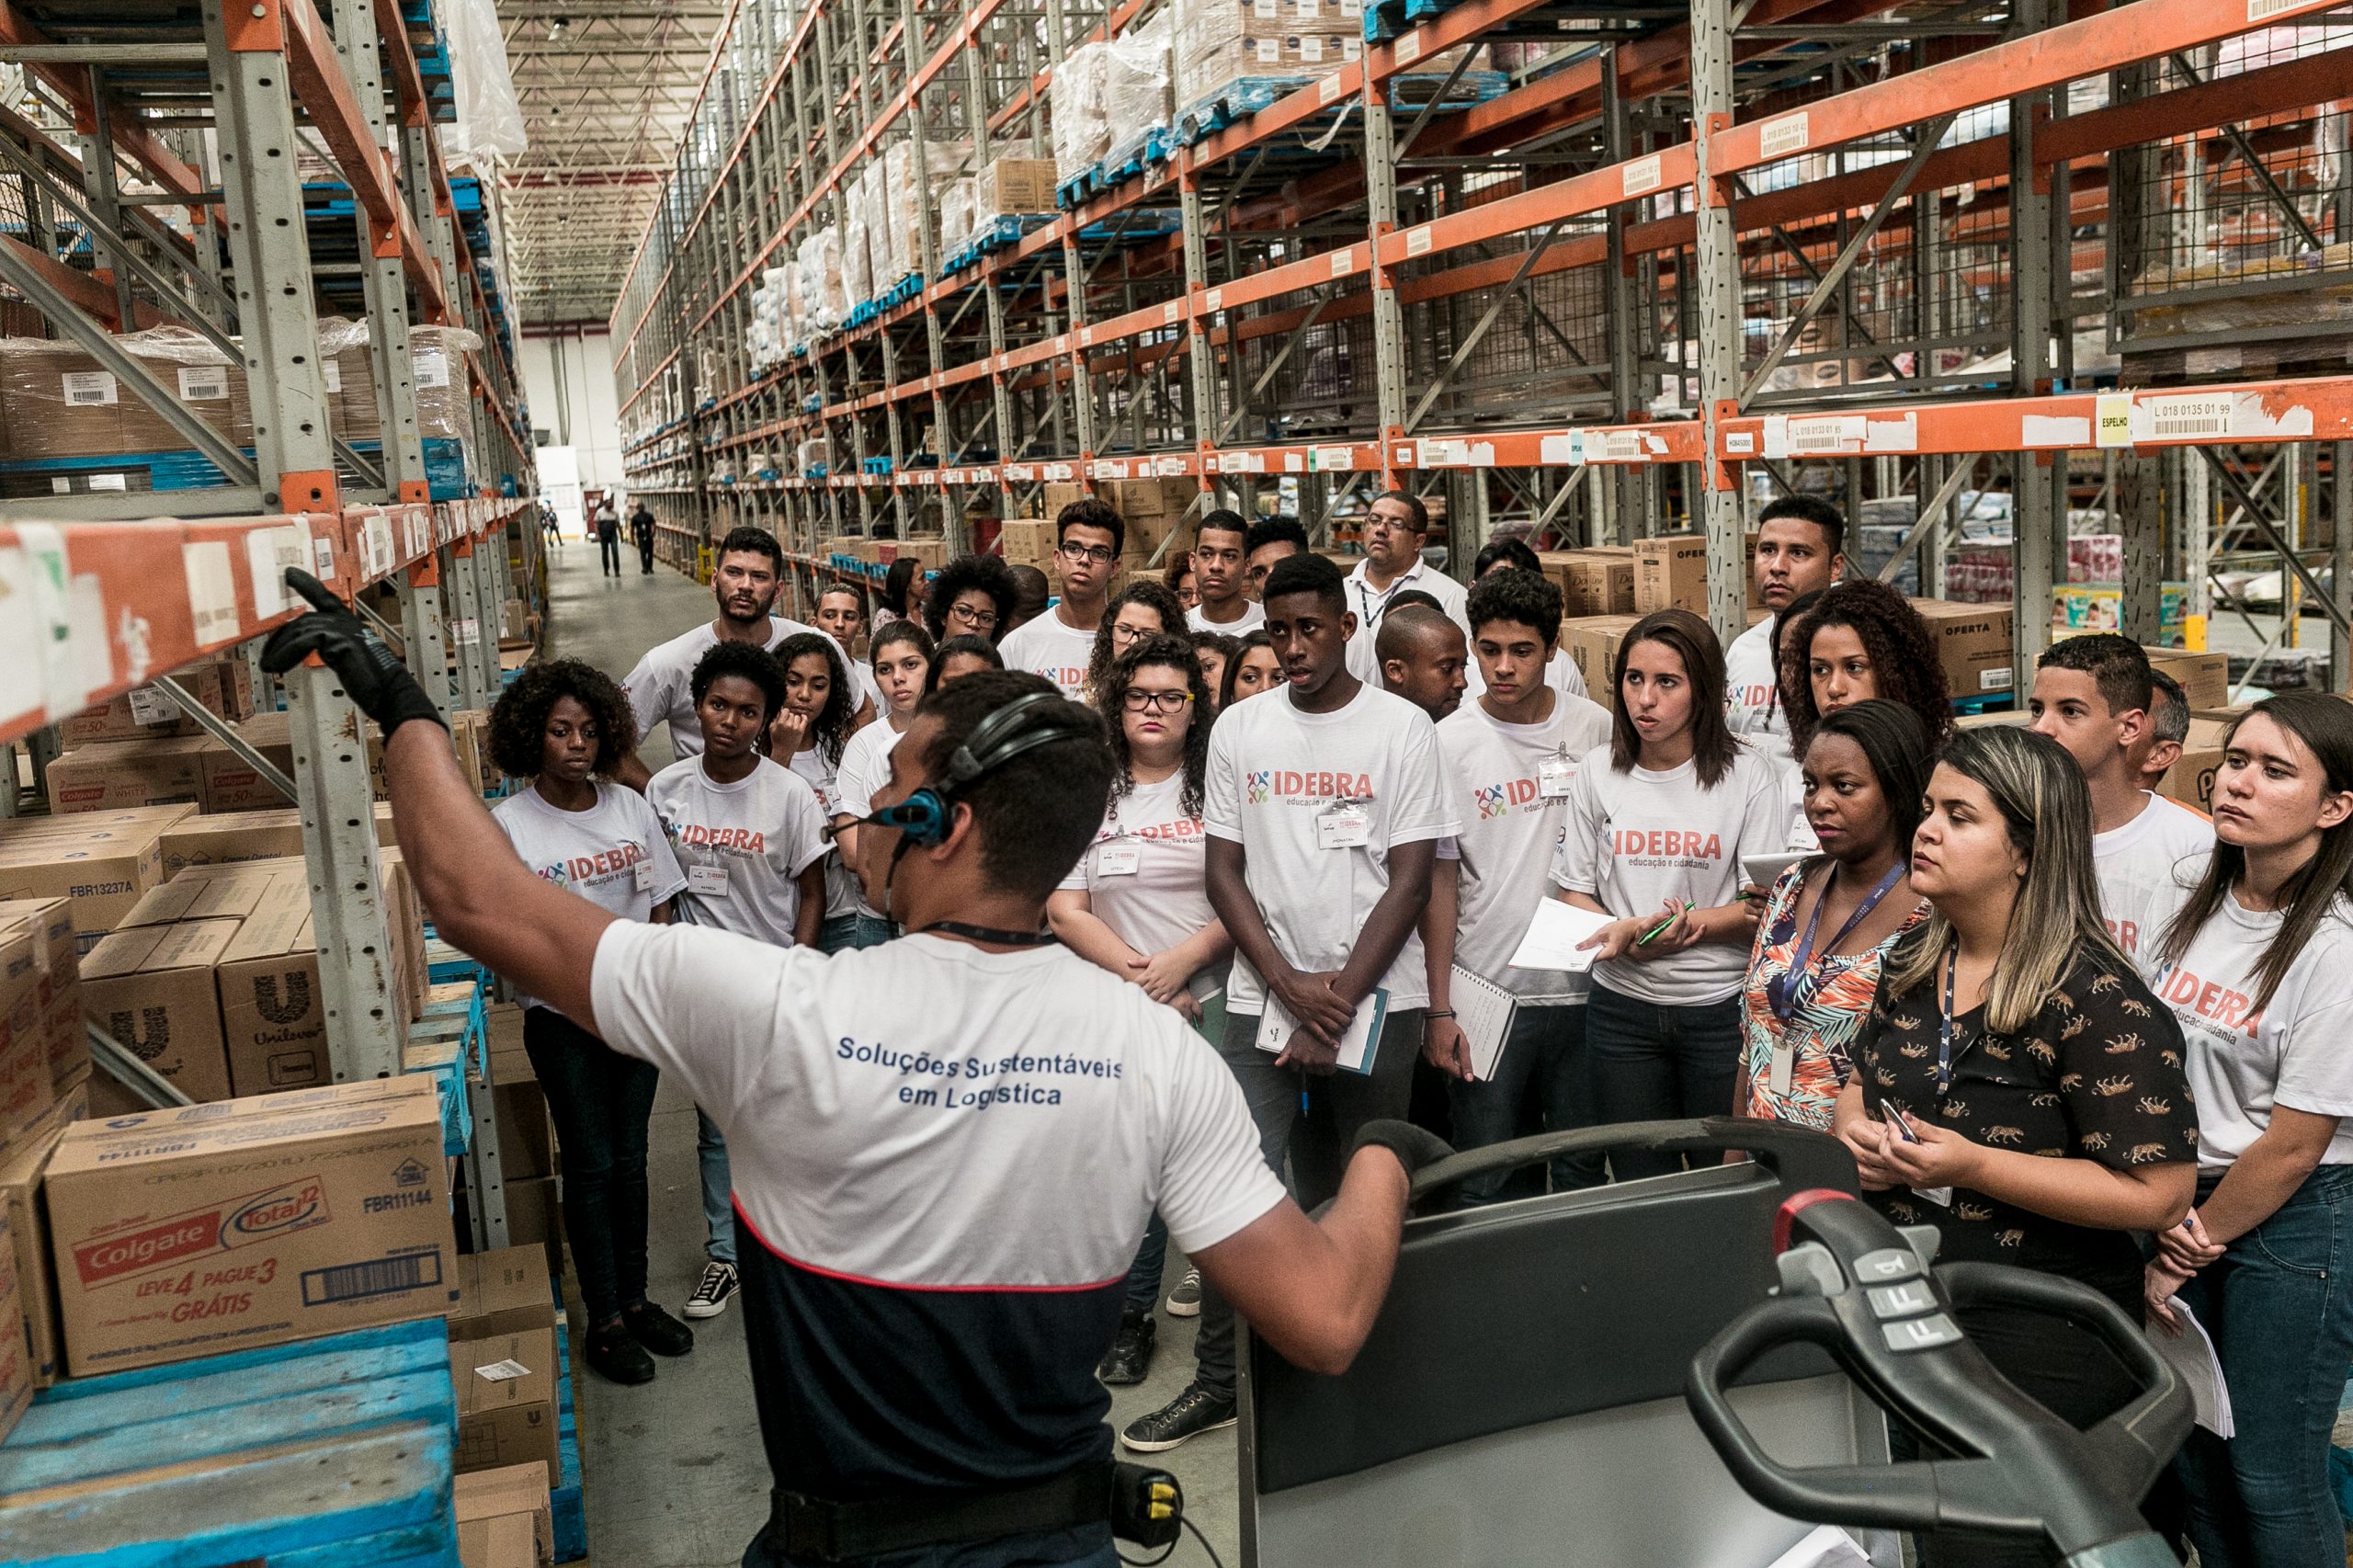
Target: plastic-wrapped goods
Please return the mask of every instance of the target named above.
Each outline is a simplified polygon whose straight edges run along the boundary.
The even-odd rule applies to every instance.
[[[979,215],[976,209],[976,178],[966,175],[952,180],[942,193],[939,204],[939,252],[943,262],[972,240],[979,231]]]
[[[1198,104],[1237,81],[1251,78],[1313,78],[1327,74],[1360,56],[1362,50],[1362,0],[1175,0],[1172,53],[1175,99],[1179,108]]]
[[[463,328],[420,325],[411,327],[412,373],[420,437],[426,439],[471,439],[471,384],[464,355],[481,349],[483,339]],[[328,382],[330,425],[335,433],[355,443],[381,439],[381,416],[377,403],[368,322],[324,318],[319,323],[321,363]]]
[[[855,187],[842,204],[843,219],[840,227],[840,283],[848,306],[853,307],[871,298],[874,291],[867,228],[861,204],[855,199]]]
[[[188,449],[194,444],[75,343],[10,337],[0,341],[0,424],[7,430],[8,456],[17,459],[109,459],[130,454]],[[242,445],[252,442],[251,414],[244,369],[201,335],[187,329],[160,328],[121,336],[117,340],[220,435]]]
[[[1174,29],[1174,11],[1164,7],[1148,24],[1109,42],[1106,56],[1104,97],[1108,143],[1103,158],[1108,167],[1118,167],[1135,160],[1152,132],[1169,125],[1174,107],[1171,63]]]
[[[923,146],[923,182],[916,181],[914,142],[894,143],[891,153],[904,155],[896,164],[886,158],[883,199],[893,258],[893,279],[922,268],[922,225],[929,212],[941,212],[942,233],[938,243],[943,257],[952,246],[946,235],[947,222],[944,208],[950,187],[966,175],[972,153],[971,142],[927,139]]]
[[[1109,45],[1095,40],[1069,52],[1051,74],[1051,117],[1056,180],[1064,182],[1082,175],[1103,158],[1112,137],[1105,97],[1108,85]]]
[[[802,476],[810,476],[823,470],[830,472],[830,439],[823,436],[801,441],[796,449],[795,459],[798,471]]]
[[[842,244],[838,226],[829,225],[801,239],[796,250],[806,337],[816,338],[838,328],[847,310],[842,269]]]
[[[797,249],[792,264],[784,269],[785,323],[784,340],[788,348],[805,342],[809,335],[807,301]]]

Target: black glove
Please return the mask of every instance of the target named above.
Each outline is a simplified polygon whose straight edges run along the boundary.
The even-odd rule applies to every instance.
[[[261,658],[264,669],[280,676],[315,653],[335,674],[355,704],[380,725],[387,740],[401,724],[413,720],[426,720],[447,728],[446,721],[423,687],[381,639],[314,576],[296,567],[286,571],[286,584],[310,603],[314,609],[270,633]]]
[[[1368,1146],[1381,1146],[1394,1154],[1410,1178],[1424,1168],[1457,1153],[1445,1141],[1427,1130],[1402,1119],[1374,1119],[1360,1127],[1351,1150],[1351,1156]]]

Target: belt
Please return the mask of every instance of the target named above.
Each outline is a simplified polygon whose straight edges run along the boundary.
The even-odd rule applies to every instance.
[[[818,1498],[779,1488],[771,1489],[771,1517],[761,1535],[767,1551],[786,1558],[837,1562],[923,1548],[1109,1522],[1114,1464],[1108,1459],[1087,1461],[1045,1480],[1017,1486],[967,1489],[932,1489],[848,1502]]]

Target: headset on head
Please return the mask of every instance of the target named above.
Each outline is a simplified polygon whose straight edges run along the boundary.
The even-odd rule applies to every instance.
[[[945,841],[951,828],[953,799],[961,789],[1029,751],[1058,742],[1079,738],[1081,732],[1051,717],[1040,705],[1061,705],[1064,699],[1056,692],[1032,692],[987,715],[950,756],[947,782],[921,787],[902,802],[862,819],[868,824],[897,828],[904,835],[899,853],[910,846],[933,847]]]

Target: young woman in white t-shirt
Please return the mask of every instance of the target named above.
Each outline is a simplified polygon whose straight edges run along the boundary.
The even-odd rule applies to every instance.
[[[1603,1123],[1718,1115],[1730,1103],[1742,1044],[1739,994],[1756,913],[1741,896],[1743,856],[1782,853],[1788,829],[1778,772],[1763,756],[1732,735],[1723,713],[1723,667],[1719,643],[1704,620],[1672,608],[1647,616],[1630,630],[1619,653],[1613,684],[1613,741],[1583,759],[1572,782],[1563,835],[1552,873],[1560,897],[1575,907],[1616,916],[1585,944],[1597,952],[1586,1017],[1597,1119]],[[1678,1168],[1678,1160],[1620,1151],[1611,1155],[1620,1178]]]
[[[499,802],[493,814],[523,861],[541,877],[628,920],[665,922],[685,881],[654,812],[641,794],[611,782],[613,770],[635,744],[634,715],[625,697],[607,676],[582,662],[567,659],[528,665],[495,701],[487,724],[493,761],[528,787]],[[585,1358],[597,1372],[620,1383],[642,1383],[656,1373],[649,1351],[672,1357],[692,1350],[693,1332],[647,1299],[647,1130],[659,1074],[651,1063],[618,1052],[555,1009],[524,996],[524,1045],[547,1101],[565,1170],[562,1195],[565,1227],[589,1324]]]
[[[1101,688],[1114,704],[1106,716],[1118,770],[1097,840],[1047,904],[1053,932],[1070,949],[1176,1009],[1213,1045],[1224,1030],[1223,983],[1234,946],[1210,904],[1206,886],[1206,835],[1201,818],[1209,740],[1207,682],[1183,636],[1149,637],[1115,660]],[[1154,1310],[1162,1278],[1168,1233],[1155,1212],[1129,1274],[1120,1333],[1097,1374],[1110,1386],[1139,1383],[1148,1371],[1155,1332]]]
[[[2177,1296],[2211,1335],[2230,1392],[2235,1436],[2195,1430],[2176,1463],[2188,1497],[2188,1534],[2209,1568],[2336,1568],[2344,1551],[2343,1526],[2331,1484],[2330,1434],[2353,1355],[2353,1131],[2343,1121],[2353,1107],[2353,708],[2336,697],[2297,692],[2260,701],[2227,735],[2213,793],[2214,849],[2194,885],[2177,889],[2177,907],[2145,957],[2152,988],[2180,1022],[2200,1132],[2196,1204],[2183,1223],[2161,1233],[2144,1283],[2150,1315],[2178,1333]]]
[[[785,702],[770,727],[770,753],[811,785],[828,821],[835,815],[838,789],[837,773],[858,699],[834,639],[821,633],[797,633],[779,643],[774,653],[786,676]],[[825,861],[827,888],[825,915],[813,946],[826,953],[869,945],[859,940],[857,879],[838,854],[830,854]]]
[[[933,643],[921,624],[901,619],[876,631],[870,644],[869,662],[881,700],[880,720],[858,731],[846,745],[837,775],[838,790],[831,818],[842,863],[853,868],[859,864],[857,846],[859,820],[870,813],[872,794],[889,778],[891,753],[909,725],[926,690],[933,661]],[[877,945],[891,936],[890,921],[860,895],[858,908],[859,948]]]
[[[1112,703],[1107,699],[1107,681],[1114,663],[1142,642],[1159,636],[1185,637],[1189,630],[1184,607],[1168,586],[1154,579],[1133,581],[1110,599],[1097,631],[1087,675],[1088,701],[1110,721],[1117,722]]]

